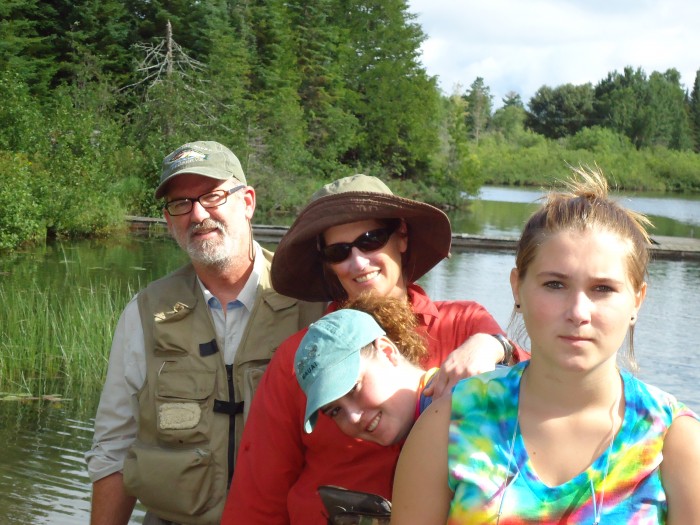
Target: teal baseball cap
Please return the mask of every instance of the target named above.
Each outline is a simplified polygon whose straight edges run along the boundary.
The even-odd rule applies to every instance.
[[[372,316],[362,311],[351,309],[342,309],[328,314],[310,325],[297,350],[294,363],[296,377],[307,398],[304,425],[305,432],[311,433],[316,423],[319,409],[347,394],[354,386],[360,372],[360,350],[381,336],[386,334]]]

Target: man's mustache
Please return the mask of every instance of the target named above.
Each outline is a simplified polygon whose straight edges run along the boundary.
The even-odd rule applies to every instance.
[[[193,224],[189,227],[189,231],[190,235],[194,234],[201,230],[206,230],[217,229],[221,231],[225,231],[224,225],[220,222],[210,218],[208,218],[200,223]]]

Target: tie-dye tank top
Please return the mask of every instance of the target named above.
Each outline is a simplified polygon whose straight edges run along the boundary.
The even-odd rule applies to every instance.
[[[684,416],[699,417],[672,396],[635,378],[625,370],[621,371],[626,405],[623,423],[610,448],[594,461],[588,469],[562,485],[550,488],[541,482],[532,468],[520,432],[515,432],[520,380],[528,361],[510,368],[497,370],[461,381],[454,387],[448,449],[449,486],[454,493],[447,525],[496,523],[501,510],[500,525],[532,524],[593,524],[597,512],[602,524],[631,524],[640,525],[666,523],[667,503],[659,474],[664,436],[675,417]],[[605,472],[610,453],[607,478]]]

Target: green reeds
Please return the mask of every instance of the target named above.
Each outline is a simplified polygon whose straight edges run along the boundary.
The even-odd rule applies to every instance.
[[[0,288],[0,302],[3,314],[0,318],[0,394],[22,394],[34,396],[58,395],[67,398],[78,398],[100,390],[104,379],[114,327],[122,310],[134,293],[130,287],[107,282],[82,286],[77,283],[73,286],[45,288],[36,282],[19,285],[10,283]]]

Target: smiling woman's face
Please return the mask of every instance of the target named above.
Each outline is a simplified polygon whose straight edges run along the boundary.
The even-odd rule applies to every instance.
[[[352,390],[339,399],[321,408],[321,412],[334,420],[342,432],[352,437],[386,446],[398,443],[405,439],[414,423],[419,384],[423,371],[403,360],[391,356],[390,350],[383,351],[379,342],[379,348],[369,355],[362,353],[360,364],[360,370],[356,383]],[[376,341],[385,340],[381,338]]]
[[[335,274],[351,300],[356,298],[363,292],[372,292],[384,297],[404,297],[406,293],[406,286],[402,273],[402,255],[407,249],[406,227],[404,223],[393,233],[384,247],[374,251],[366,253],[354,246],[347,259],[338,263],[326,263],[331,270]],[[326,246],[337,243],[350,243],[363,233],[385,227],[381,221],[375,220],[366,220],[330,227],[324,233],[324,241]]]

